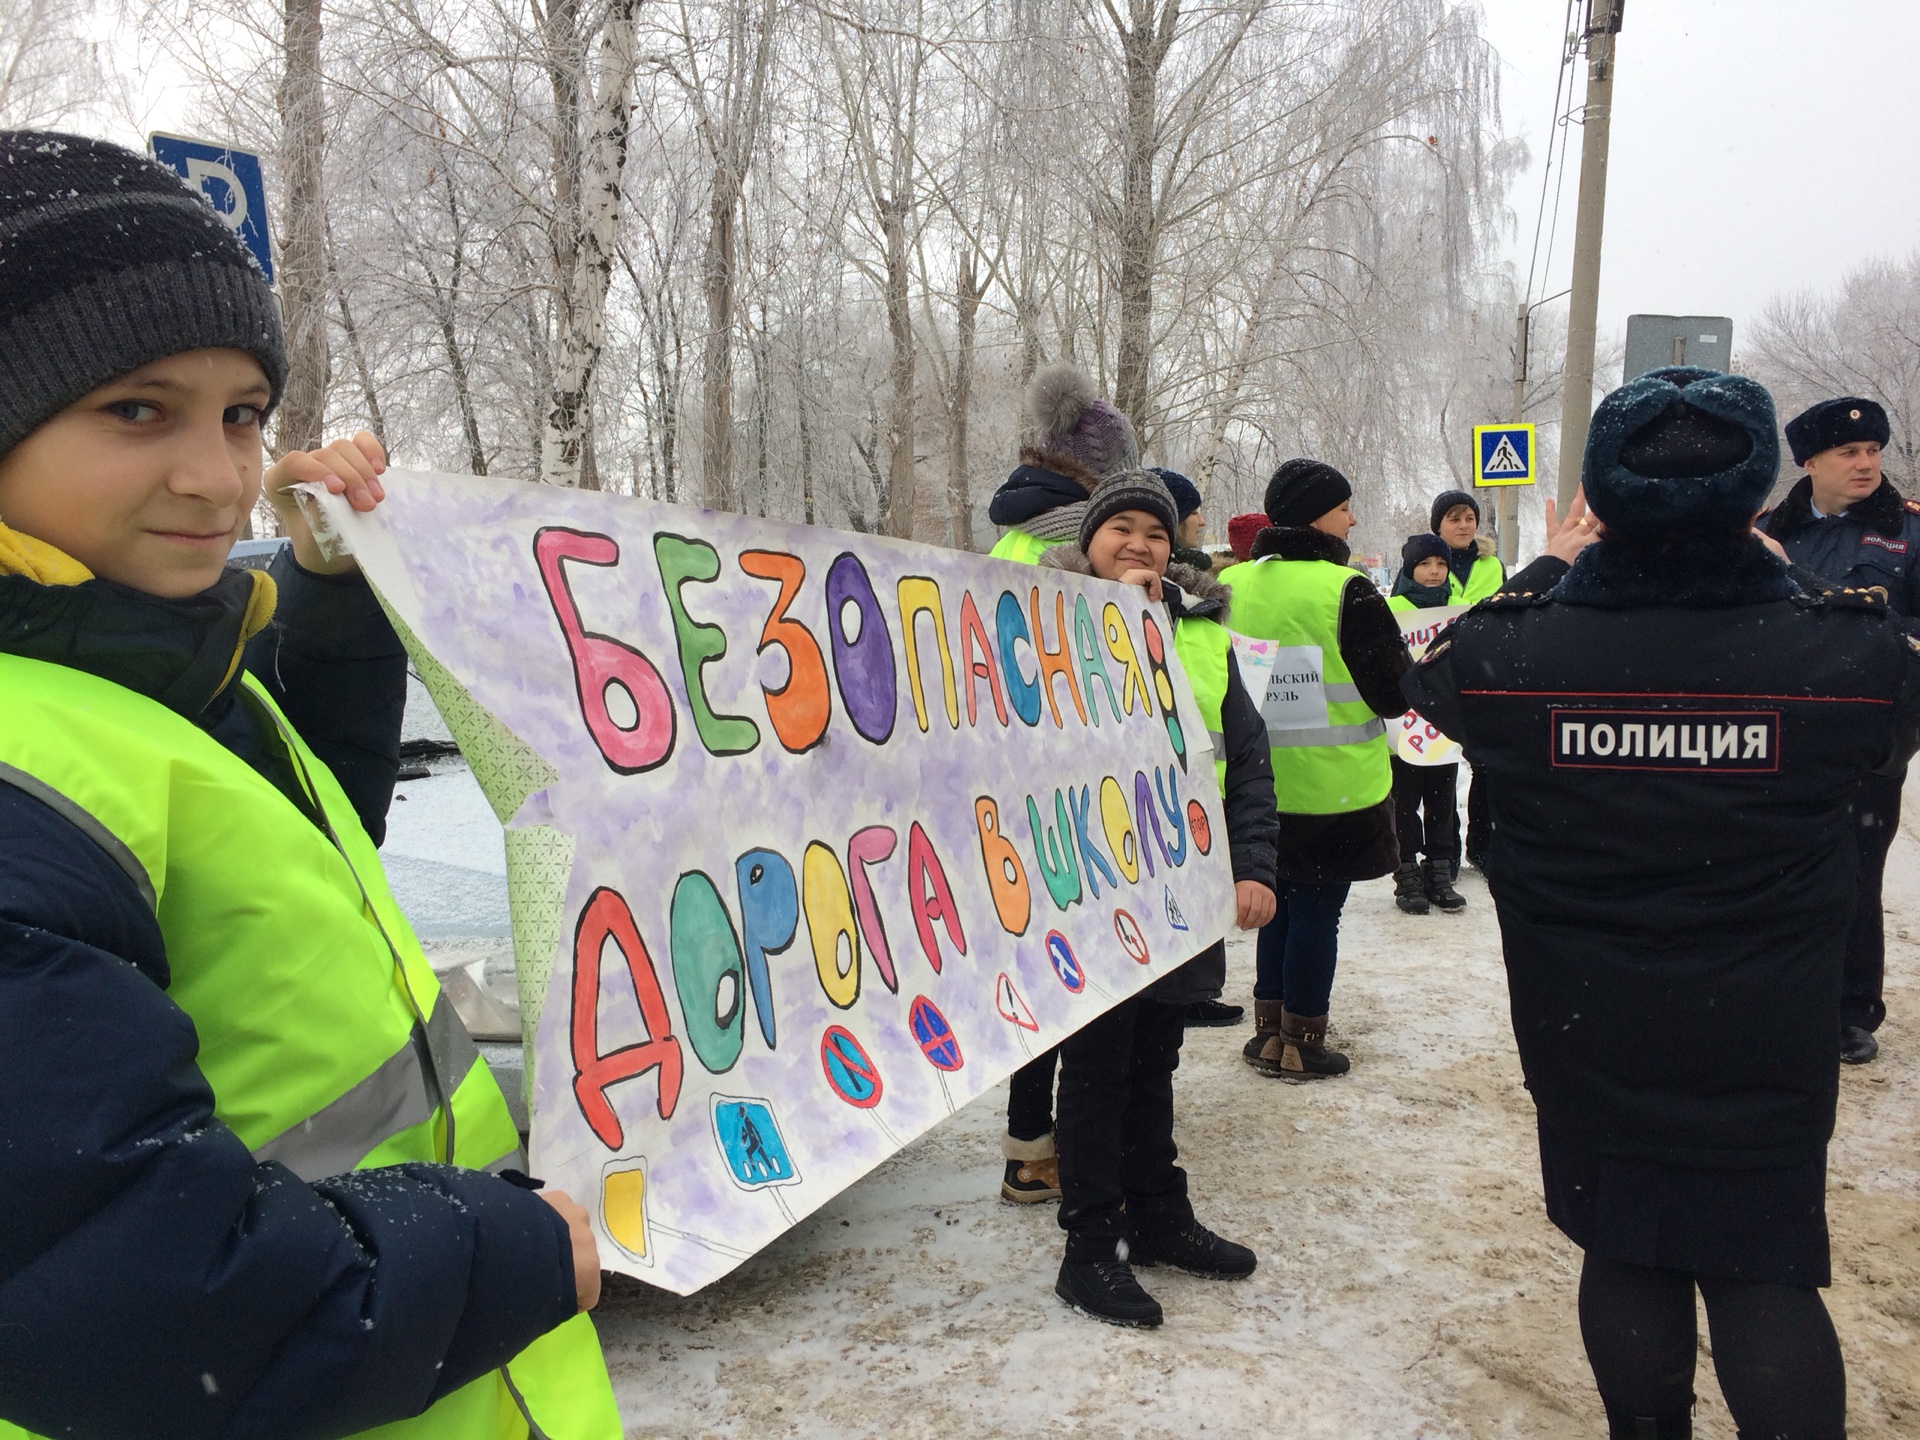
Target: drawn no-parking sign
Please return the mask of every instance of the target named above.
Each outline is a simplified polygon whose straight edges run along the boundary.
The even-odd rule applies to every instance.
[[[943,1014],[926,996],[917,996],[912,1003],[909,1016],[910,1027],[928,1061],[942,1071],[958,1071],[964,1063],[956,1036]]]
[[[261,160],[258,154],[211,142],[157,132],[149,136],[150,152],[158,163],[178,174],[189,187],[200,193],[250,250],[269,284],[275,279]]]
[[[856,1038],[842,1026],[832,1024],[823,1035],[821,1045],[822,1066],[830,1086],[839,1098],[856,1108],[869,1109],[878,1104],[882,1096],[883,1086],[877,1067]]]

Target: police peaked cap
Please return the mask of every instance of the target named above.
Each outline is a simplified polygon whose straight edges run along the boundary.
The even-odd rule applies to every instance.
[[[1749,378],[1683,365],[1650,371],[1607,394],[1593,415],[1584,458],[1583,483],[1588,506],[1606,526],[1610,538],[1656,537],[1665,534],[1737,533],[1747,529],[1776,480],[1779,458],[1775,408],[1767,390]]]
[[[1823,401],[1807,409],[1786,424],[1785,433],[1794,462],[1801,466],[1814,455],[1846,444],[1865,441],[1886,445],[1890,438],[1890,424],[1884,408],[1871,400],[1859,397],[1846,396]]]

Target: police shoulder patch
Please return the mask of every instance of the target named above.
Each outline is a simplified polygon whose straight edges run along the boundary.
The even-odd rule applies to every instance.
[[[1847,609],[1867,611],[1886,611],[1888,604],[1888,595],[1884,587],[1876,586],[1868,587],[1836,586],[1811,597],[1815,607]]]
[[[1920,516],[1920,501],[1909,498],[1902,498],[1902,504],[1906,512],[1911,515]]]
[[[1529,608],[1549,603],[1547,592],[1525,591],[1507,591],[1503,590],[1481,600],[1474,608],[1478,610],[1491,610]]]

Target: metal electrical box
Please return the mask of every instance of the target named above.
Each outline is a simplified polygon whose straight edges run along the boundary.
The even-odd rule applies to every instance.
[[[1676,365],[1697,366],[1724,372],[1730,369],[1732,320],[1723,316],[1682,316],[1639,314],[1628,316],[1622,384],[1653,369]]]

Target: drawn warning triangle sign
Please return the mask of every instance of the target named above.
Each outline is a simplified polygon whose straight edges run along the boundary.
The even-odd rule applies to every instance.
[[[1166,887],[1164,894],[1166,915],[1169,925],[1173,928],[1184,932],[1190,929],[1170,887]]]
[[[1502,435],[1483,469],[1483,473],[1489,476],[1498,475],[1524,475],[1527,471],[1527,465],[1523,462],[1514,446],[1510,435]]]
[[[1039,1027],[1031,1011],[1007,974],[1003,972],[998,975],[996,990],[996,1009],[1004,1019],[1022,1028],[1037,1033]]]

